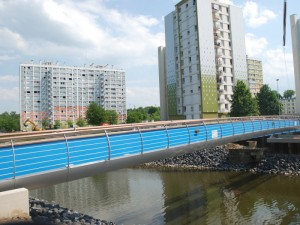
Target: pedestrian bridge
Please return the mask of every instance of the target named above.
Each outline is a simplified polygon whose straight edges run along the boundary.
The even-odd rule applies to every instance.
[[[34,132],[26,132],[14,134],[0,134],[0,191],[23,187],[32,189],[57,183],[69,181],[105,172],[164,158],[178,155],[224,144],[269,135],[276,133],[291,132],[298,130],[300,123],[300,117],[292,116],[274,116],[270,117],[249,117],[218,119],[171,121],[124,125],[57,130]]]

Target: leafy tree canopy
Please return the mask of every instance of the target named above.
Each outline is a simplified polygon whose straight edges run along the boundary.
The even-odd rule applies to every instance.
[[[158,107],[152,106],[149,106],[145,107],[140,107],[136,109],[128,109],[127,112],[127,123],[139,123],[146,120],[150,121],[154,120],[155,121],[159,121],[160,119],[160,108]]]
[[[106,122],[107,120],[105,109],[98,105],[97,103],[93,102],[91,102],[86,112],[86,119],[88,123],[88,124],[98,126],[101,124]]]
[[[118,122],[118,115],[116,111],[114,110],[106,110],[106,114],[107,122],[110,124],[117,124]]]
[[[283,96],[286,100],[287,99],[294,97],[295,93],[295,91],[293,90],[286,90],[287,91],[284,91]]]
[[[5,132],[20,131],[20,115],[15,112],[9,112],[11,113],[5,112],[1,114],[0,115],[0,131]]]
[[[260,91],[257,95],[257,99],[261,115],[278,115],[279,112],[280,114],[279,108],[280,110],[279,96],[278,96],[276,91],[272,91],[269,86],[265,84],[261,87]]]
[[[232,102],[230,116],[234,117],[249,116],[255,116],[259,115],[258,105],[257,104],[256,99],[252,97],[250,92],[243,81],[238,81],[233,91]]]

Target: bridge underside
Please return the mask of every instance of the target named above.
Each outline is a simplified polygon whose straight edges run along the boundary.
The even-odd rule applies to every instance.
[[[96,175],[100,173],[116,170],[123,168],[134,166],[160,159],[168,158],[209,148],[221,145],[228,143],[251,139],[254,137],[258,137],[267,136],[276,133],[291,132],[297,129],[294,127],[287,127],[283,128],[279,128],[266,130],[220,138],[197,143],[192,143],[188,145],[178,146],[160,150],[156,150],[139,154],[132,154],[127,157],[114,158],[109,160],[74,166],[66,167],[67,168],[53,171],[48,171],[44,173],[33,174],[29,176],[20,177],[10,180],[0,181],[0,191],[1,191],[24,187],[30,189],[34,189],[59,183],[66,182],[82,178]]]

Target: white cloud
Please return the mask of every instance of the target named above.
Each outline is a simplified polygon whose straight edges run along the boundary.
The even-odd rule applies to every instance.
[[[248,32],[245,36],[246,50],[247,55],[248,55],[251,57],[260,55],[266,48],[268,44],[267,39],[264,37],[258,37],[253,34],[249,33]]]
[[[77,62],[81,60],[83,65],[83,59],[90,62],[107,63],[118,65],[122,67],[130,67],[138,65],[157,65],[157,47],[164,43],[164,32],[153,32],[152,28],[159,25],[159,21],[151,16],[137,15],[136,16],[105,7],[101,1],[93,1],[75,2],[66,0],[62,1],[47,0],[41,1],[32,1],[29,7],[28,1],[16,1],[12,0],[4,3],[0,10],[0,20],[10,28],[1,28],[0,33],[1,37],[7,36],[2,42],[3,47],[9,45],[13,49],[17,48],[11,44],[16,43],[23,51],[28,50],[24,53],[31,56],[40,56],[44,59],[48,58],[58,60],[68,58],[71,62],[76,56]],[[17,21],[10,18],[18,18]]]
[[[0,77],[0,85],[1,83],[0,87],[1,86],[5,87],[4,86],[5,85],[4,82],[6,83],[7,82],[17,82],[19,81],[19,77],[18,76],[10,75],[3,75],[1,76]]]
[[[263,65],[264,83],[269,84],[269,86],[274,90],[278,89],[277,88],[277,84],[276,79],[279,79],[279,83],[278,88],[280,93],[282,93],[286,90],[291,89],[295,90],[294,81],[293,58],[292,53],[285,53],[284,55],[284,52],[282,48],[278,47],[279,48],[267,50],[265,56],[266,59]]]
[[[10,51],[11,49],[15,49],[23,51],[25,50],[27,46],[26,42],[22,37],[21,35],[17,33],[12,31],[5,27],[0,28],[0,47],[2,51],[6,49],[6,50]]]
[[[253,28],[255,28],[263,25],[267,23],[268,21],[273,19],[277,17],[277,15],[272,11],[267,9],[263,9],[256,4],[258,3],[251,1],[247,1],[245,4],[243,11],[244,18],[246,22],[247,25]]]
[[[132,108],[142,106],[142,107],[149,106],[159,106],[159,88],[157,87],[129,87],[126,89],[127,107],[128,108]]]
[[[10,89],[1,87],[0,90],[0,101],[5,101],[5,100],[14,102],[18,101],[19,97],[19,89],[18,87],[8,88]]]
[[[0,61],[5,61],[12,60],[16,58],[15,56],[4,55],[0,55]]]

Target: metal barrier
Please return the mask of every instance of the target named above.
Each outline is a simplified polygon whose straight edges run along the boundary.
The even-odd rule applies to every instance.
[[[271,135],[273,129],[284,128],[297,128],[300,124],[300,117],[292,116],[278,116],[274,117],[254,117],[226,118],[202,120],[189,120],[157,122],[117,126],[70,129],[49,132],[49,131],[37,133],[36,132],[22,133],[14,136],[11,134],[0,136],[0,182],[6,180],[14,180],[20,177],[29,176],[58,170],[67,169],[69,174],[71,168],[83,165],[107,161],[139,154],[140,155],[155,151],[194,144],[232,136],[254,133],[260,131],[269,130]]]

